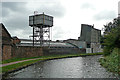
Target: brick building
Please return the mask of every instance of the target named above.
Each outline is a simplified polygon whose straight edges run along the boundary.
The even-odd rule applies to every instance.
[[[0,46],[1,44],[0,51],[0,55],[1,53],[0,58],[1,56],[2,60],[12,59],[10,58],[16,57],[20,57],[18,58],[22,57],[20,58],[31,57],[42,56],[43,54],[43,49],[40,47],[24,46],[26,47],[22,46],[17,46],[17,44],[19,44],[21,42],[20,39],[19,39],[16,37],[11,37],[11,36],[3,24],[1,22],[0,27]]]
[[[8,59],[12,58],[11,57],[12,43],[12,37],[11,36],[3,24],[1,22],[0,26],[1,30],[0,28],[1,32],[1,36],[0,34],[1,40],[1,55],[3,60]]]

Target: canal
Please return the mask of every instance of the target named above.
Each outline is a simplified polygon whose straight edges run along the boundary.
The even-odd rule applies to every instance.
[[[106,69],[102,67],[98,61],[98,59],[102,56],[88,56],[86,57],[81,57],[67,58],[61,59],[51,60],[40,62],[39,63],[28,67],[13,73],[9,74],[8,77],[11,78],[115,78],[117,77],[113,74],[105,70]]]

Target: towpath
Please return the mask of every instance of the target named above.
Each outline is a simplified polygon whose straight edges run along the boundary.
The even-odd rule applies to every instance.
[[[5,66],[14,64],[23,62],[33,60],[42,59],[40,58],[36,58],[34,59],[30,59],[19,61],[8,63],[4,64],[0,64],[0,67],[4,67]]]

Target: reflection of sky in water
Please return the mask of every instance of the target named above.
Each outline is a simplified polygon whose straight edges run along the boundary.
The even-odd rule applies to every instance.
[[[99,56],[93,56],[95,57],[89,56],[87,57],[85,57],[81,58],[83,57],[70,58],[60,59],[47,61],[41,62],[37,64],[33,65],[21,70],[16,72],[12,74],[10,74],[11,77],[16,78],[112,78],[115,77],[111,74],[113,73],[106,72],[106,70],[102,67],[100,65],[97,61],[97,60]]]

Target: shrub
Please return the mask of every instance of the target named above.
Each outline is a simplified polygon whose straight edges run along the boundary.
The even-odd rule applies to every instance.
[[[120,36],[119,27],[117,27],[113,29],[112,28],[111,33],[110,31],[107,35],[103,36],[105,37],[103,45],[105,46],[104,49],[104,51],[105,55],[109,55],[113,50],[115,48],[119,48],[120,46],[119,47],[120,43]]]
[[[114,48],[111,54],[110,55],[100,59],[99,62],[100,60],[101,65],[103,65],[106,69],[107,67],[107,70],[117,73],[120,75],[120,57],[119,59],[120,55],[120,48]]]

